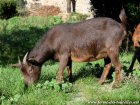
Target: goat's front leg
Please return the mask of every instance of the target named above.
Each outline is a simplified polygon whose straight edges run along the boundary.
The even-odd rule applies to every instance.
[[[135,54],[138,61],[140,64],[140,47],[136,48]]]
[[[136,51],[133,56],[132,61],[127,73],[126,74],[128,77],[129,73],[131,73],[133,71],[133,67],[137,57],[136,56]]]
[[[58,77],[57,79],[58,83],[62,83],[61,82],[63,78],[63,74],[64,70],[68,63],[68,56],[66,55],[62,55],[60,59],[59,58],[60,63],[59,64]]]

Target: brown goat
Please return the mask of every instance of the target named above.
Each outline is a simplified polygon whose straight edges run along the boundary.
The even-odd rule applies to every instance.
[[[140,64],[140,24],[138,24],[133,34],[132,39],[134,44],[135,50],[132,60],[131,64],[129,68],[128,73],[127,75],[133,71],[133,67],[136,60],[137,59]]]
[[[20,68],[24,77],[24,79],[25,85],[29,85],[32,84],[38,80],[40,76],[41,68],[44,62],[50,59],[54,59],[59,61],[60,63],[59,62],[58,79],[57,77],[58,82],[61,82],[64,69],[67,67],[70,82],[72,79],[72,61],[81,62],[88,62],[93,61],[104,58],[105,66],[101,77],[99,81],[100,85],[101,84],[105,81],[106,77],[107,76],[112,64],[114,65],[116,74],[116,78],[115,82],[116,86],[120,84],[119,83],[121,78],[121,65],[119,61],[119,48],[126,33],[125,28],[125,23],[126,17],[124,9],[122,9],[120,15],[121,24],[116,21],[110,18],[104,17],[100,17],[87,20],[82,22],[76,23],[67,23],[55,26],[45,34],[30,53],[25,55],[25,56],[22,63],[19,59],[19,62]]]

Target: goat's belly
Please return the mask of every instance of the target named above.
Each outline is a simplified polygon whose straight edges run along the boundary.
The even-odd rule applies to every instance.
[[[72,61],[79,62],[88,62],[98,60],[96,58],[92,57],[79,57],[81,58],[75,57],[71,57]]]
[[[94,61],[104,58],[108,57],[107,56],[107,54],[105,53],[103,54],[98,54],[97,56],[89,55],[83,56],[85,55],[81,56],[73,56],[72,54],[71,59],[71,60],[77,62],[89,62]]]

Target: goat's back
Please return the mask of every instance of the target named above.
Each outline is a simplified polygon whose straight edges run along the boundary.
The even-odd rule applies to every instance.
[[[124,37],[124,31],[125,31],[121,24],[114,20],[109,18],[101,17],[103,18],[96,18],[84,21],[85,22],[75,23],[68,23],[60,25],[57,26],[52,29],[49,36],[51,40],[52,46],[53,44],[55,45],[61,47],[59,46],[75,47],[79,47],[83,48],[83,46],[90,46],[94,44],[95,45],[105,45],[109,47],[109,46],[116,45],[120,46],[120,40],[121,42]]]

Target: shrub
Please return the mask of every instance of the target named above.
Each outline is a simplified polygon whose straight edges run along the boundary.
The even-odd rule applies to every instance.
[[[16,15],[17,14],[16,7],[16,1],[14,0],[0,0],[0,18],[3,19],[7,19],[12,17]]]
[[[88,15],[79,13],[71,13],[67,21],[68,22],[72,23],[77,22],[81,22],[79,21],[87,20],[85,19],[89,16]]]
[[[72,84],[68,82],[64,82],[66,83],[62,82],[61,84],[57,84],[59,83],[54,79],[50,80],[52,81],[48,81],[48,80],[43,83],[44,84],[38,83],[36,86],[36,88],[41,89],[46,89],[44,90],[50,89],[54,89],[56,91],[62,91],[68,93],[66,92],[71,92],[72,90]]]

